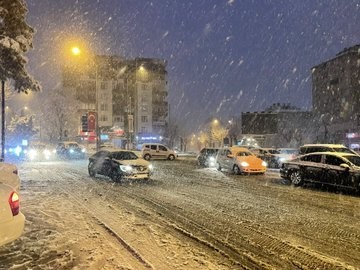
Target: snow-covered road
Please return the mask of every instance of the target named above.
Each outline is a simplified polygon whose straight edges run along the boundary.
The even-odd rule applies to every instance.
[[[87,175],[87,161],[66,162],[26,163],[19,165],[21,180],[22,210],[27,219],[25,231],[22,237],[12,244],[0,248],[0,269],[298,269],[355,269],[360,268],[360,198],[352,194],[343,194],[314,187],[294,188],[273,172],[263,176],[237,176],[221,173],[212,169],[198,168],[193,160],[184,158],[173,162],[165,161],[154,162],[155,173],[151,181],[115,183],[105,178],[92,178]]]

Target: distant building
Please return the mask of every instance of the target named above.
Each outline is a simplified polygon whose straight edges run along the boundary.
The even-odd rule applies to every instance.
[[[349,48],[344,49],[333,58],[312,68],[312,83],[313,109],[314,115],[318,120],[320,128],[319,140],[326,142],[332,142],[350,144],[347,134],[352,133],[352,137],[356,140],[356,137],[360,137],[360,44]]]
[[[297,147],[302,144],[307,143],[312,141],[314,137],[313,122],[312,112],[302,111],[290,106],[289,107],[281,110],[279,106],[273,106],[277,109],[273,111],[251,112],[242,113],[241,118],[242,126],[241,130],[243,138],[255,139],[260,147]]]
[[[91,112],[98,112],[99,126],[103,132],[111,135],[118,134],[122,135],[125,142],[135,142],[137,138],[143,137],[142,134],[146,134],[147,138],[159,138],[164,135],[165,130],[168,118],[168,106],[167,97],[168,93],[167,80],[166,61],[162,60],[145,58],[136,58],[131,60],[125,59],[115,56],[96,56],[93,63],[76,68],[70,67],[63,68],[63,89],[78,102],[78,115],[73,116],[79,118],[79,135],[82,135],[80,127],[80,119],[82,115]]]

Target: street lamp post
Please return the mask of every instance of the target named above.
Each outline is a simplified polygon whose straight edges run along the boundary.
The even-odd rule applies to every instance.
[[[99,113],[100,112],[99,108],[98,99],[99,99],[98,94],[98,77],[97,66],[95,62],[94,61],[95,67],[95,100],[96,118],[95,124],[96,134],[96,151],[98,152],[100,148],[101,138],[100,133],[99,122],[100,118]]]
[[[1,146],[1,157],[0,161],[4,161],[5,159],[5,82],[3,79],[1,82],[1,139],[2,137]]]
[[[99,101],[98,90],[98,70],[96,62],[94,58],[92,58],[93,65],[95,68],[95,109],[96,117],[95,122],[96,142],[96,151],[98,152],[100,148],[101,140],[99,123],[100,117],[100,113],[98,99]],[[75,46],[71,48],[71,51],[72,55],[76,56],[80,56],[81,52],[81,50],[79,47]]]

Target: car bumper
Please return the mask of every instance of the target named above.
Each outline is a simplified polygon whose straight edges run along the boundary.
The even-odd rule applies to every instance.
[[[124,175],[124,178],[129,179],[146,179],[150,178],[150,175],[152,174],[146,173],[141,173],[137,174],[130,174]]]
[[[4,245],[13,241],[20,237],[24,229],[25,221],[25,216],[21,213],[20,213],[14,217],[11,221],[0,223],[0,246]]]
[[[264,174],[266,172],[266,168],[254,168],[246,167],[242,167],[240,168],[243,173],[256,174]]]

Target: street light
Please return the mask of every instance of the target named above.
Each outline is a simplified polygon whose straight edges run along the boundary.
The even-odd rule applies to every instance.
[[[95,68],[95,101],[96,119],[95,123],[96,137],[96,151],[98,152],[100,148],[101,138],[100,134],[99,121],[98,94],[98,76],[97,65],[94,59],[92,57],[92,61]],[[78,46],[74,46],[71,48],[71,52],[73,56],[80,56],[81,52],[82,52],[80,48]]]

